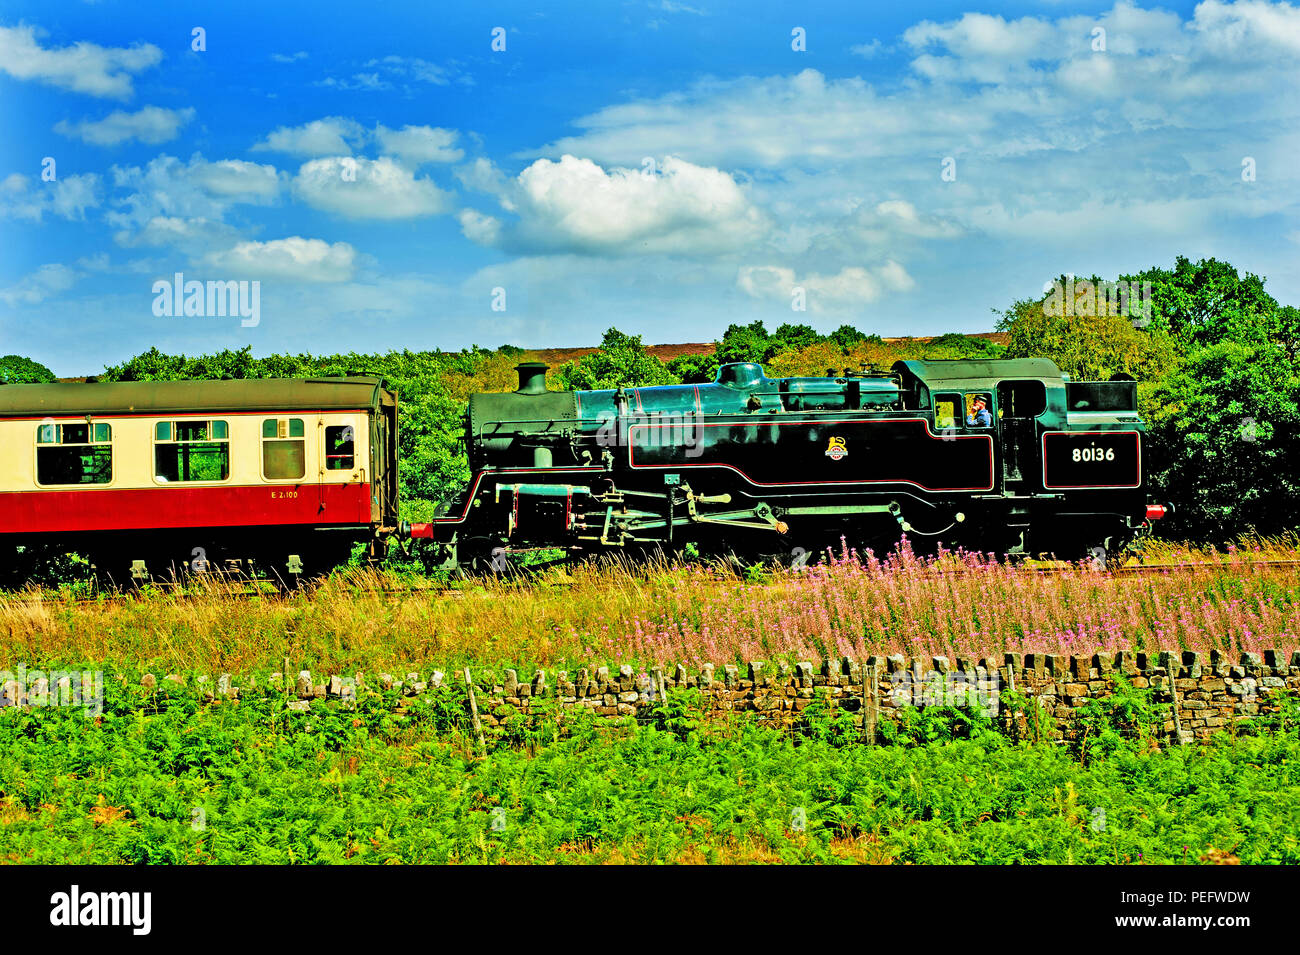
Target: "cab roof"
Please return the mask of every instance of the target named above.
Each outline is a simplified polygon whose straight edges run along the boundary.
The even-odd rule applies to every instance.
[[[1017,358],[1011,359],[902,360],[895,363],[892,370],[910,373],[932,389],[948,386],[961,387],[977,382],[986,387],[992,382],[1005,379],[1028,379],[1051,380],[1059,384],[1062,379],[1061,370],[1048,358]]]

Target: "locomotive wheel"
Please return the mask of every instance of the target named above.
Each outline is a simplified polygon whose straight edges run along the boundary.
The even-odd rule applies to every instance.
[[[486,538],[470,538],[459,545],[460,563],[457,576],[464,578],[491,576],[512,578],[520,575],[521,571],[517,563],[497,540]]]

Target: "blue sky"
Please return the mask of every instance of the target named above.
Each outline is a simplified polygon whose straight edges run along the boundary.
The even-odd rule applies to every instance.
[[[1194,4],[1068,3],[767,4],[664,0],[599,4],[260,4],[28,3],[0,2],[0,353],[28,354],[63,375],[91,373],[150,347],[189,354],[251,344],[255,353],[593,344],[610,324],[655,343],[714,339],[733,321],[803,321],[827,331],[845,322],[886,335],[988,330],[999,310],[1062,272],[1109,275],[1172,262],[1176,255],[1217,256],[1263,276],[1283,302],[1299,303],[1300,6],[1251,0]],[[260,321],[254,328],[228,316],[155,316],[153,283],[179,272],[188,280],[260,282]],[[793,289],[803,289],[806,311],[792,310]]]

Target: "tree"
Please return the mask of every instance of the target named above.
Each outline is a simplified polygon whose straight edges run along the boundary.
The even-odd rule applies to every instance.
[[[1154,325],[1146,330],[1136,328],[1129,317],[1105,314],[1083,315],[1065,314],[1065,310],[1047,307],[1051,296],[1046,293],[1039,298],[1018,301],[1000,315],[998,329],[1010,333],[1004,357],[1045,357],[1053,360],[1062,371],[1077,380],[1103,380],[1120,371],[1139,379],[1156,380],[1164,376],[1179,360],[1176,344],[1162,328]],[[1093,276],[1094,286],[1102,281]],[[1065,284],[1064,275],[1058,281]]]
[[[1166,330],[1176,338],[1190,345],[1202,346],[1224,341],[1277,341],[1285,331],[1285,319],[1276,300],[1264,290],[1264,279],[1250,273],[1240,274],[1231,264],[1211,258],[1194,263],[1180,255],[1172,270],[1152,268],[1135,275],[1121,276],[1123,280],[1151,284],[1152,326]]]
[[[671,360],[668,364],[669,371],[684,383],[693,384],[714,382],[720,362],[716,351],[708,354],[683,354]]]
[[[825,338],[846,351],[862,343],[882,344],[883,340],[880,335],[874,334],[869,335],[848,324],[843,324]]]
[[[620,386],[638,387],[678,383],[678,379],[663,362],[646,352],[639,336],[628,335],[610,327],[605,333],[599,349],[561,367],[556,376],[561,388],[568,390],[595,390],[616,388]]]
[[[0,384],[21,384],[44,383],[56,381],[54,374],[45,366],[23,356],[11,355],[0,357]]]
[[[825,340],[823,336],[810,326],[805,324],[787,324],[778,327],[771,337],[769,347],[769,354],[765,357],[770,358],[780,351],[787,349],[802,349],[821,342]],[[771,351],[771,346],[775,346],[775,351]]]
[[[734,324],[729,325],[718,345],[716,353],[720,364],[740,362],[764,362],[769,356],[769,349],[772,345],[771,340],[762,321],[756,321],[746,326]]]
[[[1149,478],[1177,509],[1162,532],[1222,541],[1251,530],[1268,536],[1294,529],[1300,516],[1300,363],[1281,346],[1224,341],[1196,350],[1184,366],[1157,386],[1153,398],[1161,410],[1151,428],[1156,460],[1148,463]]]

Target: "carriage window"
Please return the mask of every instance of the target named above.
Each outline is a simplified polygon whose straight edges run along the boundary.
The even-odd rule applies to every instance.
[[[305,429],[303,419],[297,418],[264,419],[262,449],[263,471],[265,478],[275,480],[303,478],[305,471]]]
[[[161,482],[223,481],[229,478],[229,445],[227,421],[194,421],[158,422],[155,429],[155,478]]]
[[[354,468],[354,430],[352,425],[344,426],[326,426],[325,431],[325,445],[326,449],[325,464],[327,470],[348,470]]]
[[[87,423],[61,424],[45,423],[37,427],[37,483],[43,485],[108,484],[112,478],[111,426],[106,423]]]

